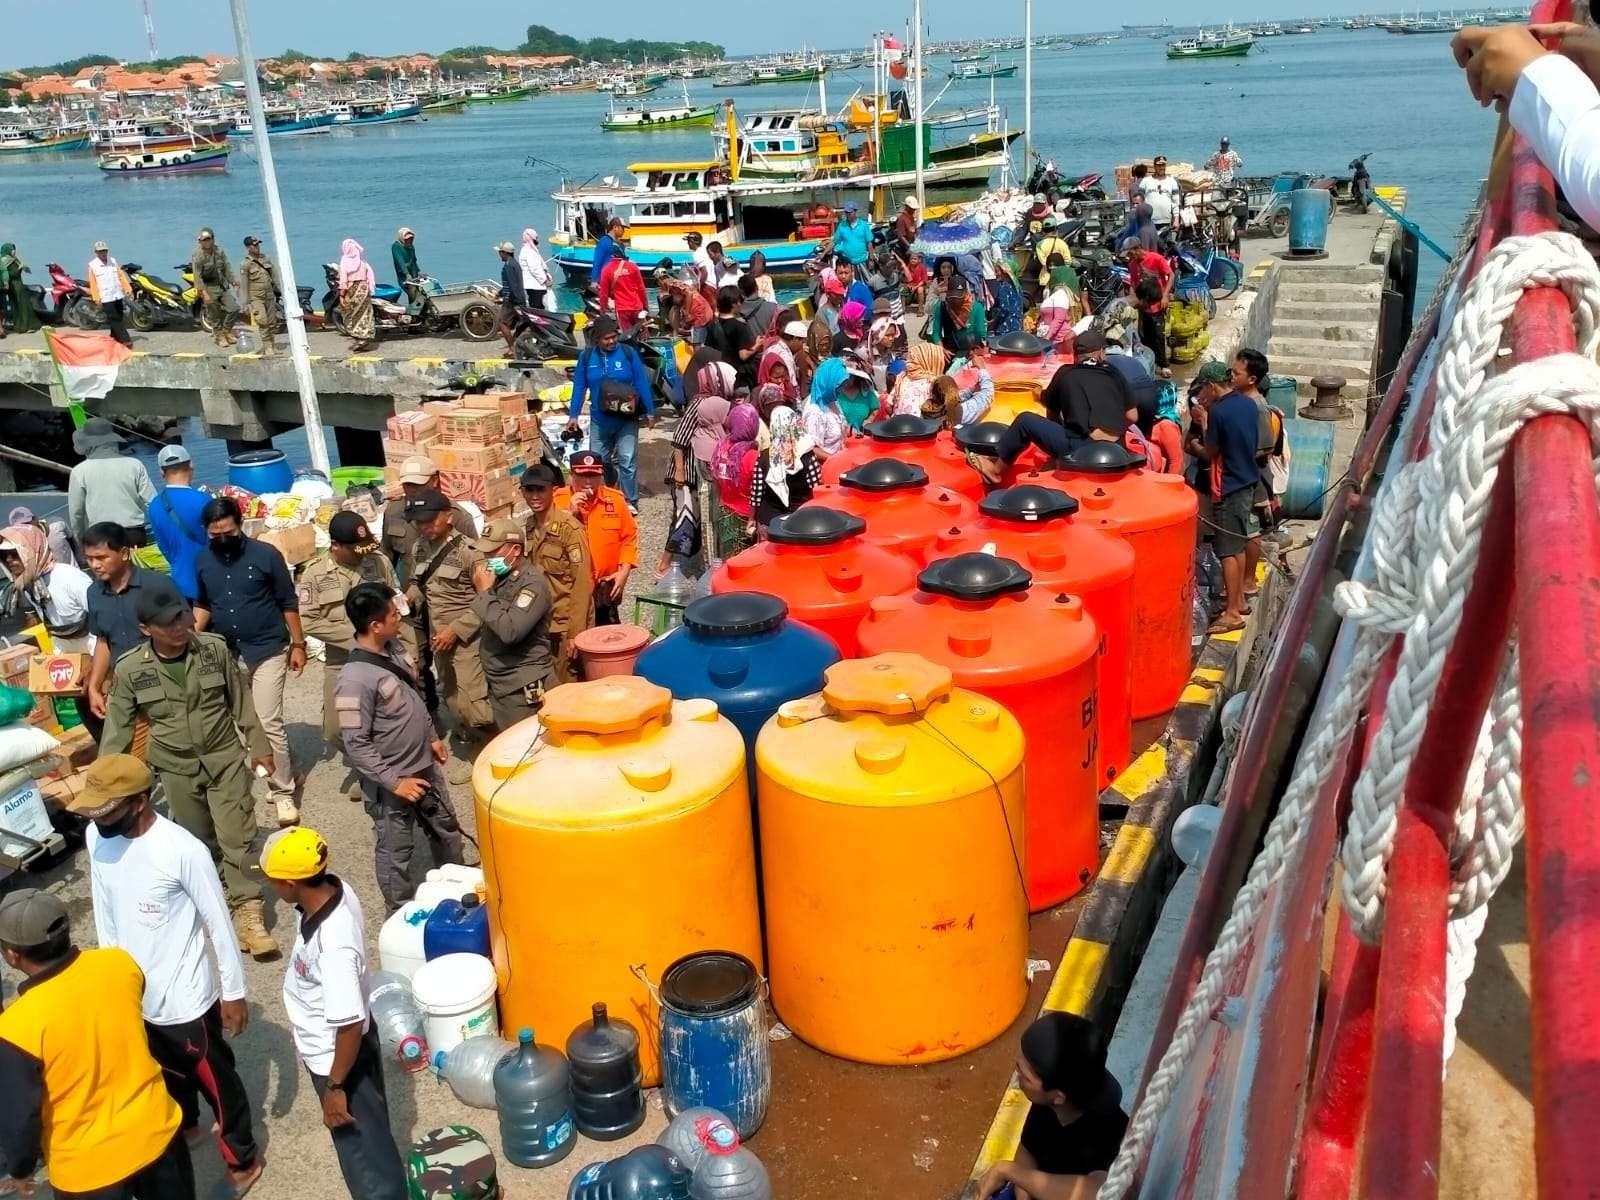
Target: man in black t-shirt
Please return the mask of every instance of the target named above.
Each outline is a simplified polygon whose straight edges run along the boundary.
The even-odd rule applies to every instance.
[[[1079,1016],[1058,1012],[1045,1014],[1023,1033],[1017,1067],[1019,1086],[1031,1104],[1016,1159],[993,1165],[979,1181],[976,1200],[988,1200],[1008,1184],[1034,1200],[1091,1200],[1115,1157],[1128,1122],[1120,1106],[1121,1087],[1105,1068],[1106,1044],[1091,1022]]]
[[[740,385],[753,387],[757,362],[757,337],[749,325],[737,312],[741,299],[739,288],[729,285],[721,288],[718,293],[717,316],[706,329],[705,344],[722,355],[723,360],[733,365]]]

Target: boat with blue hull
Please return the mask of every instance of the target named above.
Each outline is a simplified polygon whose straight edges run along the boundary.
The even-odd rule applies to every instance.
[[[267,133],[271,136],[325,132],[333,125],[336,116],[332,109],[306,111],[296,109],[276,110],[268,109],[266,113]],[[249,114],[242,114],[226,134],[231,137],[250,137],[254,135],[253,122]]]
[[[396,122],[416,121],[421,117],[422,105],[415,97],[399,97],[368,100],[356,100],[332,105],[332,127],[336,129]]]

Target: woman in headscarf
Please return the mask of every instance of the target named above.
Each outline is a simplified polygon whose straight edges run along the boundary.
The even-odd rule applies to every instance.
[[[838,331],[839,318],[846,299],[846,288],[842,281],[831,271],[826,274],[817,302],[817,314],[813,321],[813,326],[819,321],[825,323],[830,336]]]
[[[763,426],[757,404],[742,398],[730,410],[724,432],[713,451],[710,466],[710,476],[715,489],[718,517],[713,524],[715,535],[714,554],[725,559],[748,544],[748,539],[733,536],[738,532],[722,516],[724,510],[741,519],[746,531],[752,519],[752,487],[760,452],[758,443]],[[782,406],[782,397],[771,387],[756,389],[758,399],[765,393],[773,409]]]
[[[1176,421],[1160,416],[1161,390],[1153,387],[1132,388],[1136,418],[1127,428],[1125,438],[1127,448],[1146,457],[1148,470],[1159,473],[1182,474],[1184,469],[1184,456],[1182,432]]]
[[[858,300],[850,300],[843,305],[839,314],[837,331],[833,339],[831,348],[835,354],[842,354],[848,349],[857,349],[865,338],[867,313],[866,306]]]
[[[535,229],[525,228],[522,233],[521,244],[517,257],[522,272],[523,282],[530,306],[537,309],[546,307],[548,293],[552,285],[549,269],[539,250],[539,238]]]
[[[759,457],[752,475],[750,502],[752,517],[750,531],[760,530],[763,534],[773,518],[792,512],[810,499],[821,478],[821,471],[812,443],[792,409],[780,405],[772,410],[769,422],[770,445]],[[819,373],[828,366],[825,362]]]
[[[672,464],[669,482],[674,492],[675,512],[687,508],[694,513],[703,530],[709,528],[708,482],[712,455],[723,434],[734,397],[736,374],[731,364],[721,361],[706,364],[699,371],[695,381],[694,398],[688,401],[672,435]],[[670,567],[671,556],[664,548],[657,570],[658,579]]]
[[[903,322],[885,314],[873,320],[863,347],[863,355],[872,374],[876,390],[881,394],[889,391],[905,368],[906,338]]]
[[[832,355],[832,331],[821,317],[814,317],[809,324],[802,351],[796,353],[798,395],[802,397],[808,394],[811,382],[818,366]]]
[[[372,301],[375,282],[373,270],[364,258],[363,247],[351,237],[342,242],[338,274],[339,300],[346,334],[353,339],[352,350],[359,351],[371,349],[376,337]]]
[[[991,242],[985,251],[983,260],[986,285],[990,296],[989,315],[990,330],[996,337],[1022,331],[1023,299],[1014,268],[998,244]]]
[[[766,261],[763,251],[757,250],[752,252],[749,258],[746,273],[755,283],[757,295],[770,303],[777,303],[772,277],[768,274]]]
[[[823,461],[842,450],[851,429],[839,402],[839,393],[847,389],[856,391],[850,370],[843,359],[830,357],[819,365],[812,379],[809,395],[800,415],[801,424],[812,445],[813,454]]]
[[[924,337],[939,344],[953,356],[961,351],[961,333],[968,333],[980,341],[986,340],[988,334],[986,313],[982,303],[977,300],[963,275],[955,274],[949,281],[947,294],[931,306]]]
[[[17,253],[14,243],[8,242],[0,246],[0,337],[9,329],[13,332],[28,333],[39,329],[41,325],[26,289],[23,276],[30,270]]]
[[[1158,250],[1158,232],[1154,222],[1152,207],[1147,203],[1141,203],[1134,208],[1130,215],[1129,224],[1118,236],[1115,247],[1118,251],[1134,246],[1153,251]]]
[[[839,409],[853,433],[862,435],[866,423],[876,419],[880,406],[879,396],[872,377],[872,365],[863,349],[849,349],[840,356],[845,365],[847,374],[845,382],[835,394]]]
[[[1070,350],[1073,342],[1073,326],[1079,316],[1080,302],[1078,295],[1079,280],[1073,267],[1065,265],[1053,265],[1048,276],[1048,290],[1041,302],[1035,330],[1038,336],[1050,342],[1057,351]],[[1052,257],[1052,263],[1059,263],[1059,258]]]
[[[929,397],[934,381],[942,375],[950,356],[943,346],[933,342],[919,342],[908,350],[905,370],[899,377],[885,401],[881,415],[885,417],[904,414],[920,415]]]
[[[37,523],[9,524],[0,531],[0,565],[10,578],[14,599],[9,608],[15,612],[15,600],[19,600],[35,613],[49,631],[60,651],[79,652],[88,649],[87,612],[90,577],[72,562],[56,562],[45,529]]]

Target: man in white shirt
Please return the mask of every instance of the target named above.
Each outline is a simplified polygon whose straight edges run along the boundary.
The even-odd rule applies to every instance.
[[[1139,191],[1152,210],[1152,220],[1157,227],[1163,229],[1170,227],[1175,217],[1180,195],[1179,185],[1176,179],[1167,174],[1168,159],[1163,155],[1157,155],[1153,161],[1152,170],[1139,185]]]
[[[259,867],[279,899],[294,905],[301,915],[282,993],[296,1048],[313,1082],[349,1194],[356,1200],[407,1200],[406,1170],[390,1129],[379,1046],[368,1003],[368,963],[362,909],[355,893],[327,870],[329,853],[325,840],[312,829],[297,827],[278,831],[264,843]]]
[[[258,1179],[264,1169],[253,1134],[250,1102],[224,1034],[239,1036],[247,1024],[243,964],[219,877],[206,846],[182,827],[156,813],[150,802],[152,775],[145,763],[131,755],[115,754],[99,757],[87,770],[84,790],[66,806],[89,821],[85,835],[98,944],[127,950],[144,974],[143,1015],[151,1053],[160,1065],[167,1088],[182,1111],[183,1127],[192,1137],[199,1134],[199,1094],[203,1092],[214,1115],[227,1176],[240,1194]]]
[[[115,258],[110,256],[108,244],[102,240],[94,244],[94,254],[87,267],[90,298],[99,306],[113,338],[124,345],[131,346],[132,342],[125,325],[126,306],[131,297],[131,283]]]

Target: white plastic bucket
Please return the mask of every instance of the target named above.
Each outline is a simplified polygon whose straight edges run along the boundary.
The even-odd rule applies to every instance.
[[[459,865],[446,865],[430,869],[423,882],[416,890],[414,900],[432,907],[445,899],[460,900],[465,896],[477,893],[484,884],[484,875],[481,867]]]
[[[388,918],[381,929],[378,946],[381,969],[411,980],[426,960],[424,949],[424,925],[435,904],[413,900],[408,902]]]
[[[458,953],[445,955],[424,963],[412,978],[413,995],[424,1017],[426,1039],[432,1052],[448,1051],[466,1039],[482,1036],[499,1036],[496,1001],[497,977],[492,961],[478,954]]]

